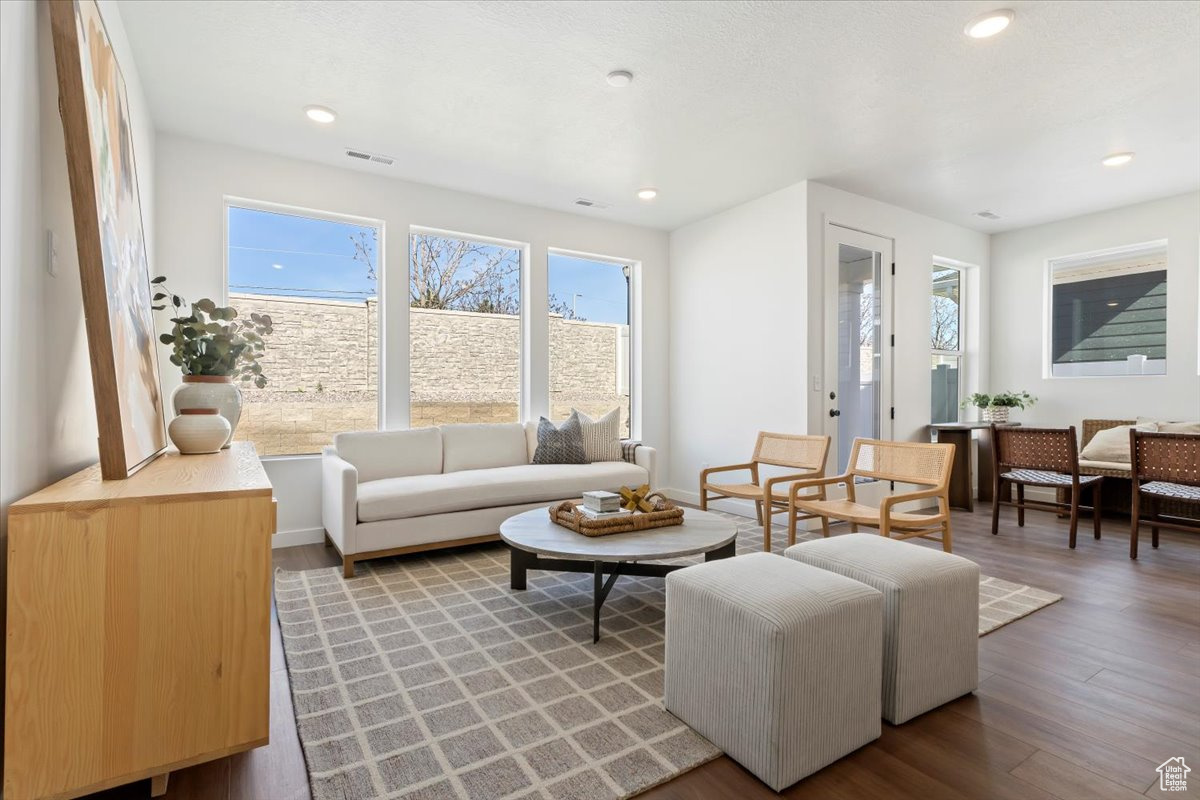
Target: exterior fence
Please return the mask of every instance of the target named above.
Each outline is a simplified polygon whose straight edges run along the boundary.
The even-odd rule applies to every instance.
[[[275,329],[260,360],[269,381],[266,389],[243,386],[245,406],[237,437],[253,441],[261,455],[317,453],[337,432],[378,428],[379,317],[376,299],[357,302],[231,294],[230,303],[240,314],[263,313],[271,315]],[[464,422],[498,422],[519,420],[521,323],[518,316],[411,308],[409,315],[410,350],[409,357],[411,425],[417,427]],[[629,328],[623,325],[551,317],[549,321],[551,415],[563,419],[573,407],[595,416],[619,406],[627,425],[629,413]]]

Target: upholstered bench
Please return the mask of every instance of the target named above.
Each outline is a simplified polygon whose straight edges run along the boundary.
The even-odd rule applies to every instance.
[[[842,575],[878,589],[883,595],[883,640],[882,713],[885,720],[897,725],[978,688],[978,627],[979,567],[965,558],[863,532],[796,544],[784,552],[790,559]]]
[[[882,596],[862,583],[772,554],[758,553],[689,567],[669,574],[666,579],[665,707],[777,791],[784,788],[880,736],[880,703]]]

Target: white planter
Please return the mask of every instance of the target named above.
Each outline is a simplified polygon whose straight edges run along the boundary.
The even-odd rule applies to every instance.
[[[182,384],[172,393],[172,403],[176,414],[181,414],[188,409],[217,409],[221,416],[229,423],[230,431],[222,447],[228,447],[231,442],[242,412],[242,394],[231,376],[184,375]]]
[[[1008,424],[1010,415],[1010,407],[1004,406],[991,406],[982,410],[983,416],[983,421],[991,422],[997,424]]]
[[[214,408],[195,408],[185,410],[168,424],[168,434],[181,454],[199,454],[219,452],[230,437],[232,430],[228,421]]]

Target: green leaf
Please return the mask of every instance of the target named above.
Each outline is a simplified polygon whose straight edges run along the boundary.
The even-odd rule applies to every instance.
[[[156,311],[160,311],[165,309],[166,305],[152,305],[152,310]]]
[[[182,299],[178,296],[172,296],[172,302],[175,307],[178,308],[182,306]]]
[[[156,276],[155,278],[151,279],[150,284],[160,284],[166,281],[166,276]]]
[[[167,298],[167,294],[160,292],[156,292],[152,297],[152,301],[159,301]]]
[[[175,343],[175,337],[171,334],[164,333],[160,335],[159,339],[163,344],[167,344],[169,345]]]

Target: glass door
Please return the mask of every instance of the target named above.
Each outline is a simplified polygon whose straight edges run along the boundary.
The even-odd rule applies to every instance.
[[[829,469],[844,471],[855,438],[891,439],[891,387],[892,348],[891,343],[891,287],[892,241],[832,224],[826,224],[825,306],[827,310],[826,323],[824,396],[826,404],[826,431],[832,438]],[[865,486],[856,492],[860,502],[872,503],[877,489]]]

